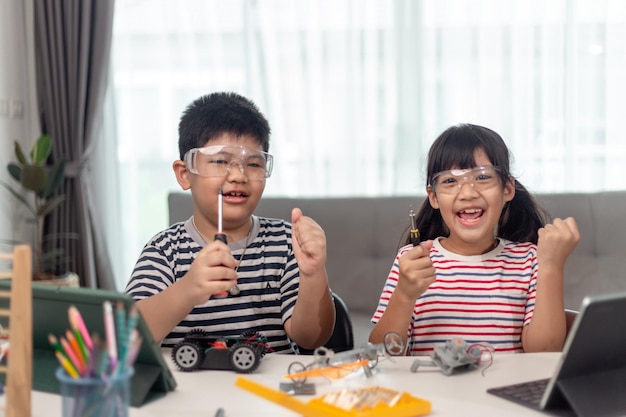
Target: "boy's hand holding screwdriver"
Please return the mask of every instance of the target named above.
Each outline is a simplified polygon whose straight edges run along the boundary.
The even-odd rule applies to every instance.
[[[187,287],[183,293],[192,298],[191,306],[203,304],[214,294],[227,292],[231,288],[236,285],[238,275],[235,270],[237,262],[227,245],[220,241],[214,241],[208,243],[198,254],[192,265],[182,281],[181,279],[176,283]]]
[[[226,234],[223,231],[223,192],[221,186],[218,190],[218,229],[215,235],[214,240],[219,241],[227,245],[228,242]],[[212,294],[216,298],[224,298],[228,297],[228,291],[232,288],[236,286],[236,281],[235,284],[226,291],[221,291]]]
[[[188,286],[186,293],[192,297],[193,301],[193,305],[203,304],[206,300],[212,296],[216,298],[224,298],[228,296],[228,291],[237,286],[238,275],[236,271],[237,262],[232,255],[230,250],[227,245],[227,237],[223,230],[223,195],[221,186],[218,190],[218,227],[213,242],[207,242],[207,245],[199,252],[190,269],[185,276],[185,280],[181,280]]]

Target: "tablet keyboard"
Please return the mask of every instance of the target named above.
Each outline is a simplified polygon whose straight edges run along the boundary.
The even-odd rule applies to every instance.
[[[535,380],[516,384],[487,389],[487,392],[495,395],[538,410],[540,409],[540,403],[550,378],[545,379]]]

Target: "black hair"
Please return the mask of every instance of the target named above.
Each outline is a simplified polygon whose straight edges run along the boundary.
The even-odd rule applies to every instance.
[[[492,165],[498,168],[502,186],[512,177],[510,170],[510,153],[502,137],[494,131],[485,127],[471,124],[458,124],[447,129],[438,137],[432,145],[428,154],[427,173],[427,186],[431,185],[432,179],[435,173],[455,168],[462,169],[476,167],[474,156],[476,150],[482,150],[490,160]],[[549,220],[549,214],[517,179],[514,179],[515,187],[515,194],[513,199],[505,204],[498,222],[497,231],[498,236],[514,242],[528,242],[537,243],[539,228],[543,227]],[[420,236],[422,240],[434,239],[440,236],[448,237],[449,231],[438,209],[433,209],[427,197],[417,213],[416,225],[420,232]],[[411,243],[407,237],[406,244]]]
[[[269,149],[269,137],[271,130],[267,120],[252,101],[234,92],[217,92],[199,97],[187,106],[180,119],[178,128],[179,138],[178,144],[180,159],[184,158],[185,153],[191,149],[205,146],[207,142],[223,133],[230,133],[237,136],[250,135],[257,139],[262,148],[267,153]]]

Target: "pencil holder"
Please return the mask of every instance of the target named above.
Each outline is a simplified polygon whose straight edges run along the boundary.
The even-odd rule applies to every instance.
[[[86,377],[74,378],[68,375],[63,368],[57,368],[56,376],[60,383],[60,392],[62,396],[62,417],[128,417],[130,395],[129,390],[129,382],[133,372],[132,368],[123,373],[105,377]]]

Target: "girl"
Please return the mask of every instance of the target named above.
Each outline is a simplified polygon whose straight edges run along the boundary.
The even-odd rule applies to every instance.
[[[481,126],[463,124],[449,128],[438,137],[429,151],[427,171],[427,197],[417,215],[417,226],[424,242],[414,247],[408,243],[400,249],[384,286],[377,309],[372,319],[375,324],[368,339],[373,343],[382,343],[385,333],[394,331],[406,337],[410,355],[429,354],[434,348],[455,337],[461,337],[469,343],[490,343],[495,351],[509,352],[559,351],[567,335],[563,299],[563,274],[565,261],[581,239],[574,218],[558,219],[547,225],[548,217],[525,188],[510,173],[508,148],[496,132]]]

